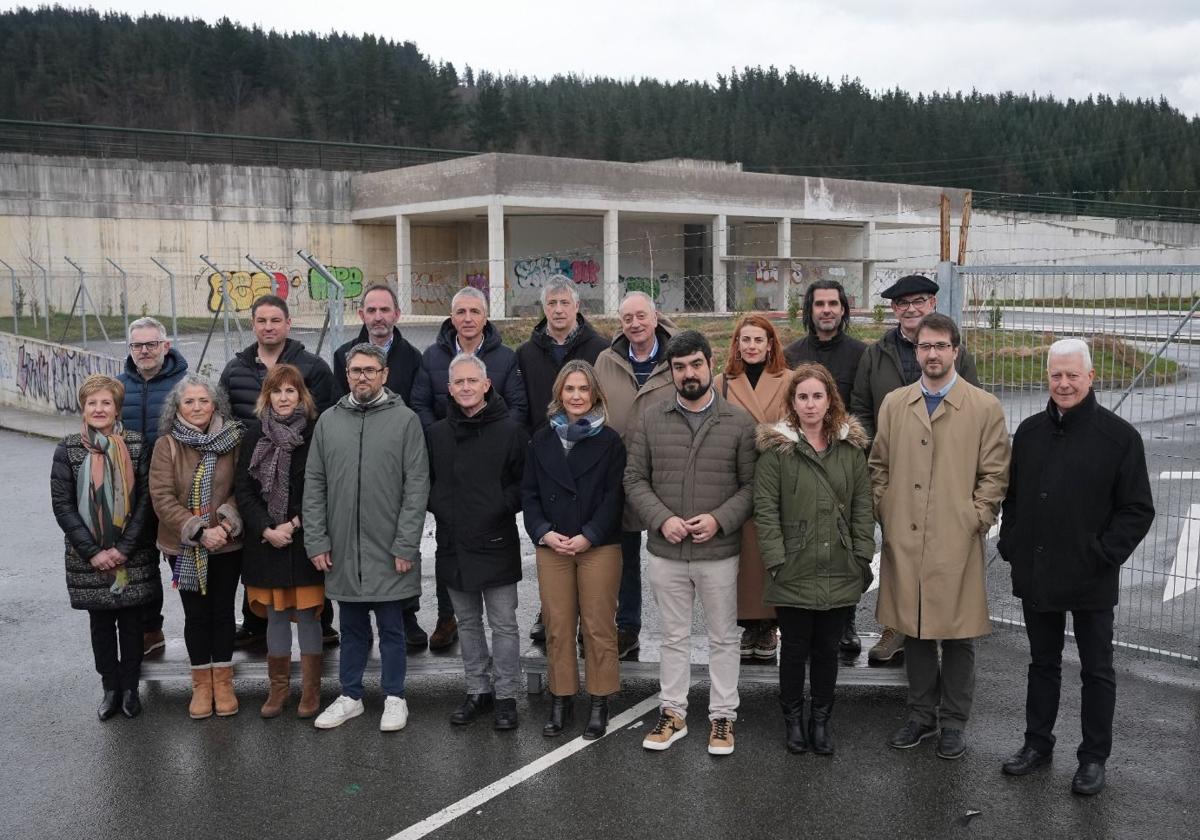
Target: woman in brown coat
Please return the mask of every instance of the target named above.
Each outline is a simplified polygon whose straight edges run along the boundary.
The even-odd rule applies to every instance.
[[[716,378],[715,386],[724,398],[745,410],[759,424],[773,424],[783,419],[787,410],[784,402],[790,373],[778,335],[770,321],[760,314],[748,314],[739,319],[733,334],[729,356],[723,373]],[[742,542],[737,587],[738,624],[742,627],[741,652],[743,659],[753,658],[774,661],[777,653],[778,625],[773,608],[763,604],[765,574],[754,523],[751,519],[742,526]]]
[[[179,590],[185,616],[184,636],[192,668],[193,696],[188,710],[193,719],[207,718],[215,711],[220,716],[234,715],[239,708],[232,684],[232,661],[234,626],[234,598],[240,573],[242,525],[234,496],[234,479],[238,445],[243,435],[243,426],[231,417],[228,399],[224,391],[196,374],[187,374],[173,389],[165,401],[150,470],[149,491],[159,521],[157,545],[171,566],[173,587]]]

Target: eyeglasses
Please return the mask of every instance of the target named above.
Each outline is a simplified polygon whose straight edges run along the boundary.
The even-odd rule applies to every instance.
[[[136,342],[130,342],[128,346],[132,351],[137,352],[144,350],[148,350],[152,351],[157,350],[160,345],[164,343],[162,340],[154,340],[156,341]]]
[[[920,296],[918,297],[908,298],[901,300],[897,300],[893,301],[893,305],[897,310],[902,310],[924,306],[930,300],[930,296]]]
[[[953,344],[945,342],[927,343],[919,343],[915,345],[918,350],[925,352],[935,351],[940,352],[946,352],[955,346]]]
[[[373,379],[382,372],[382,368],[372,367],[362,368],[364,367],[351,367],[347,369],[350,377],[357,378]]]

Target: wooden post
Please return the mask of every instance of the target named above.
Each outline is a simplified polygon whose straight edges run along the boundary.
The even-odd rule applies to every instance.
[[[940,199],[940,261],[947,262],[950,260],[951,249],[950,238],[950,215],[951,205],[949,197],[943,192]]]
[[[972,204],[972,191],[967,191],[964,198],[960,231],[958,255],[958,266],[965,265],[967,253],[968,233],[969,228]]]

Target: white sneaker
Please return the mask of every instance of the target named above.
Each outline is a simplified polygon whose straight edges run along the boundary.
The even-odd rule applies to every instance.
[[[399,731],[405,727],[408,719],[408,707],[405,699],[394,696],[386,696],[384,708],[380,723],[380,730],[386,732]]]
[[[349,720],[362,714],[365,708],[361,699],[354,699],[342,694],[320,714],[314,722],[314,726],[319,729],[334,729]]]

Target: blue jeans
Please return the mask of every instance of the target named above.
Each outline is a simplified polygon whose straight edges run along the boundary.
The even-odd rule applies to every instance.
[[[642,531],[623,531],[621,539],[622,565],[622,572],[618,597],[618,607],[616,617],[617,629],[640,633],[642,604],[641,559]]]
[[[369,613],[374,611],[379,635],[379,648],[382,667],[381,687],[385,696],[405,697],[406,651],[402,601],[372,602],[339,601],[341,640],[339,675],[342,695],[361,700],[363,695],[362,676],[374,640]]]

